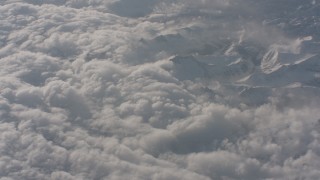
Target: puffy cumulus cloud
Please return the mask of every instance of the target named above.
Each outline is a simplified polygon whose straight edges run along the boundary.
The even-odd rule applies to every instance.
[[[205,174],[213,179],[222,179],[226,178],[237,179],[247,179],[268,178],[268,172],[261,166],[260,162],[254,159],[243,159],[243,157],[237,155],[229,152],[221,151],[216,151],[211,153],[206,154],[202,153],[190,155],[188,161],[189,161],[188,168],[193,170],[201,174]],[[274,173],[273,177],[276,177]]]
[[[0,60],[1,64],[0,81],[0,179],[152,179],[156,180],[193,179],[319,179],[320,173],[318,169],[320,161],[319,62],[316,19],[319,6],[317,1],[303,3],[296,1],[267,2],[246,0],[237,1],[205,0],[197,2],[186,0],[147,1],[143,0],[94,0],[90,1],[78,0],[26,0],[5,0],[0,2]],[[308,25],[301,29],[300,23]]]

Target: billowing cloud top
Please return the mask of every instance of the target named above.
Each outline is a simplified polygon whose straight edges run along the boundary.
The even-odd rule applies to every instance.
[[[320,179],[320,66],[319,55],[320,3],[316,0],[202,0],[198,2],[187,0],[1,0],[0,10],[0,179],[51,179],[55,180],[104,179],[112,180],[135,179],[173,180],[248,179]]]

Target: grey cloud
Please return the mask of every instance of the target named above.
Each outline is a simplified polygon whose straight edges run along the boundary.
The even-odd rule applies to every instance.
[[[201,174],[207,175],[213,179],[222,179],[226,178],[235,179],[250,179],[263,178],[267,178],[268,172],[264,172],[265,170],[257,160],[253,159],[243,159],[237,155],[228,152],[220,151],[216,151],[216,152],[205,154],[200,153],[195,155],[190,155],[188,160],[189,162],[188,168],[193,170]],[[259,174],[259,176],[256,175]],[[275,177],[277,176],[272,176]]]
[[[319,179],[319,126],[319,82],[317,33],[312,31],[318,26],[310,20],[319,6],[317,1],[304,3],[296,1],[287,8],[289,1],[267,2],[246,0],[212,1],[167,0],[163,1],[128,0],[92,1],[73,0],[45,1],[30,0],[24,1],[5,0],[0,2],[0,16],[2,20],[0,30],[0,179],[153,179],[157,180],[188,179]],[[298,24],[309,22],[304,31]],[[285,16],[284,11],[295,12]]]

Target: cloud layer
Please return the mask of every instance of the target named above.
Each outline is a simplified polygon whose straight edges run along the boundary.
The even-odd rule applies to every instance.
[[[0,3],[0,59],[1,63],[0,80],[0,179],[112,179],[153,179],[157,180],[192,179],[320,179],[320,116],[319,61],[318,30],[319,3],[315,1],[290,1],[291,6],[287,8],[288,0],[273,2],[243,0],[239,1],[207,0],[197,2],[186,0],[147,1],[143,0],[99,0],[87,1],[75,0],[43,1],[33,0],[21,1],[5,0]]]

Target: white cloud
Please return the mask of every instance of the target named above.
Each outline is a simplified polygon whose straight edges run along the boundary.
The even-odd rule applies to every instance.
[[[33,0],[21,1],[6,0],[1,2],[0,13],[1,22],[0,35],[0,179],[153,179],[157,180],[190,179],[319,179],[320,134],[319,127],[319,82],[317,32],[312,31],[319,26],[308,18],[318,7],[315,2],[305,5],[296,0],[289,8],[278,2],[270,3],[247,0],[238,1],[206,0],[197,2],[188,0],[162,1],[129,0],[87,1],[76,0],[42,1]],[[293,18],[295,23],[310,22],[306,29],[301,31],[298,24],[289,24]],[[273,48],[278,52],[277,60],[270,58],[267,52]],[[261,69],[271,59],[275,68],[268,69],[267,73]],[[289,14],[286,18],[283,13],[287,9],[300,15]],[[279,5],[277,10],[272,4]]]
[[[205,174],[213,179],[219,178],[218,179],[228,178],[227,177],[234,179],[250,179],[263,178],[267,178],[267,172],[262,172],[264,171],[260,164],[258,160],[252,159],[244,159],[238,155],[227,152],[221,151],[217,151],[212,153],[206,154],[201,153],[193,155],[190,155],[188,161],[189,161],[188,168],[197,172],[201,174]]]

